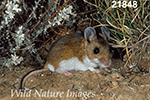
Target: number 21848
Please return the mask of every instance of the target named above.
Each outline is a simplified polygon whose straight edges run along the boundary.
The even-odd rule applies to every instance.
[[[112,1],[112,5],[113,3],[112,8],[118,8],[116,7],[122,8],[120,7],[124,8],[128,7],[132,8],[130,7],[137,8],[137,1],[128,1],[130,2],[125,1],[121,1],[115,2],[117,1]]]

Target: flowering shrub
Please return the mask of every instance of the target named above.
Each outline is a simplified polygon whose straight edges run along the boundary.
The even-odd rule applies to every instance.
[[[72,12],[73,8],[74,7],[70,5],[62,8],[58,10],[55,10],[56,6],[52,0],[48,0],[47,5],[43,6],[42,4],[42,0],[36,0],[33,2],[28,2],[17,0],[4,0],[1,2],[0,9],[0,14],[1,12],[0,21],[0,41],[1,39],[0,46],[1,54],[3,63],[6,62],[4,66],[10,67],[11,65],[15,65],[20,64],[21,61],[24,61],[24,58],[21,56],[29,52],[31,55],[36,53],[38,50],[42,48],[42,46],[35,46],[35,42],[37,38],[42,33],[44,33],[47,38],[49,38],[47,34],[48,34],[47,30],[51,27],[53,27],[57,25],[63,25],[64,20],[65,21],[70,24],[71,19],[75,18],[76,16],[77,15]],[[18,55],[17,51],[22,51]],[[46,7],[49,6],[48,8]],[[38,10],[40,9],[41,11]]]
[[[1,4],[0,8],[1,10],[4,5],[5,7],[5,8],[3,12],[2,11],[2,16],[3,20],[1,22],[0,30],[6,26],[9,27],[9,23],[12,21],[15,16],[15,13],[19,13],[17,12],[21,11],[21,7],[20,9],[19,6],[20,5],[16,4],[20,2],[16,0],[11,1],[13,0],[8,1],[7,4],[6,1],[7,0],[4,0]],[[6,2],[6,6],[5,5],[5,4]]]

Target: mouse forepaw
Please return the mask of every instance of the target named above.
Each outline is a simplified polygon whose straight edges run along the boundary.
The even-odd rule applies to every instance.
[[[95,69],[93,72],[96,73],[100,73],[100,70]]]
[[[100,73],[100,70],[98,70],[93,67],[89,67],[89,70],[95,73]]]

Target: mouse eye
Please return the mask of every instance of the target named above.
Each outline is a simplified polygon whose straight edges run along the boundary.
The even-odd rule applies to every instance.
[[[94,54],[98,54],[99,52],[99,48],[96,47],[94,50]]]

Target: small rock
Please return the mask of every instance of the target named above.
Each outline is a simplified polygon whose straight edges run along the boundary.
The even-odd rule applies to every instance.
[[[112,81],[113,86],[117,86],[118,84],[118,82],[116,81]]]

